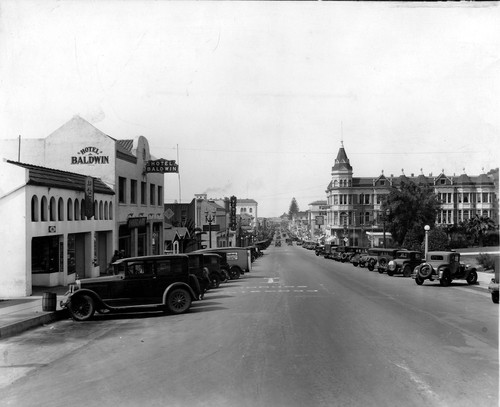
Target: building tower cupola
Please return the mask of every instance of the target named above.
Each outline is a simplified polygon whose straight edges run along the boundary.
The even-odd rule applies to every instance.
[[[335,163],[333,167],[332,168],[332,175],[336,175],[341,173],[344,174],[348,173],[352,176],[352,168],[350,164],[350,162],[347,156],[344,148],[343,141],[341,141],[341,146],[339,149]]]

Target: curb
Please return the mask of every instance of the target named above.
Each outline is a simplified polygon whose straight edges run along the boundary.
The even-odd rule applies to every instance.
[[[29,317],[24,320],[0,327],[0,339],[6,337],[15,335],[35,327],[37,327],[45,324],[63,319],[67,316],[67,312],[64,310],[60,310],[48,313],[35,317]]]

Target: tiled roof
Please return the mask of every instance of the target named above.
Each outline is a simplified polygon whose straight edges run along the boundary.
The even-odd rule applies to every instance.
[[[29,179],[27,183],[29,185],[45,186],[48,187],[74,190],[79,191],[85,191],[85,181],[87,176],[80,174],[74,173],[23,163],[7,160],[8,163],[22,167],[29,170]],[[94,178],[94,192],[104,194],[113,195],[116,193],[99,178]]]

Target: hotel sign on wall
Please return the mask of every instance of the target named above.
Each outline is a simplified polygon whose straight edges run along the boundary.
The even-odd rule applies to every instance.
[[[145,173],[178,173],[179,171],[178,164],[173,160],[157,159],[159,160],[150,160],[146,162],[145,169]]]
[[[96,147],[92,146],[87,146],[78,151],[76,155],[71,157],[71,165],[92,164],[109,164],[109,156],[103,155],[103,151]]]

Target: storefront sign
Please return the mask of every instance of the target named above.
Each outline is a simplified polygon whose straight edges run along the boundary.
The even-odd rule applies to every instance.
[[[128,218],[128,222],[127,225],[129,229],[145,227],[146,225],[147,218],[145,217],[134,217],[132,218]]]
[[[86,177],[85,182],[85,214],[87,218],[88,219],[90,219],[93,215],[94,217],[94,181],[93,177]]]
[[[48,226],[48,233],[56,233],[56,226]]]
[[[71,165],[88,164],[109,164],[109,156],[102,155],[103,151],[96,147],[88,146],[78,151],[76,156],[71,157]]]
[[[213,231],[211,232],[216,232],[220,231],[220,226],[219,224],[205,225],[207,224],[203,225],[203,231],[206,232]]]
[[[150,160],[146,162],[145,171],[147,173],[178,173],[179,171],[178,164],[173,160],[157,159],[159,160]]]
[[[316,225],[323,225],[324,223],[324,216],[317,216],[316,215],[315,220]]]

